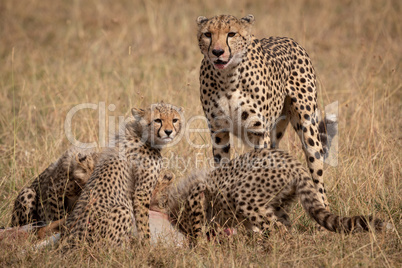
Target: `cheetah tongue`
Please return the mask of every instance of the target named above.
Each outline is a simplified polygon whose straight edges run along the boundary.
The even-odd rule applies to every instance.
[[[219,69],[224,69],[227,63],[228,63],[227,61],[217,60],[214,62],[215,67]]]

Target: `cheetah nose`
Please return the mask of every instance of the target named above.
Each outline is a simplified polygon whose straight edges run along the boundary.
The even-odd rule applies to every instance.
[[[212,52],[212,54],[218,57],[222,55],[223,53],[224,55],[224,50],[222,49],[213,49]]]
[[[168,136],[174,131],[170,130],[166,130],[163,132],[165,132],[167,136]]]

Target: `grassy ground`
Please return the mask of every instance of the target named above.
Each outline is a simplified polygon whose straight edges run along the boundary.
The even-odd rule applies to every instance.
[[[400,267],[402,263],[401,230],[402,193],[401,172],[402,44],[401,1],[315,1],[311,0],[287,1],[193,1],[136,1],[50,1],[46,0],[19,1],[3,0],[0,4],[0,226],[9,225],[13,201],[20,189],[27,184],[69,146],[64,127],[67,114],[76,104],[95,103],[99,109],[80,110],[72,120],[72,135],[82,142],[98,141],[105,133],[98,131],[100,110],[104,102],[106,109],[106,119],[127,115],[130,107],[140,107],[161,100],[185,107],[187,118],[202,114],[198,90],[198,69],[202,56],[197,46],[195,20],[198,15],[232,14],[240,17],[250,13],[256,16],[254,34],[259,37],[286,36],[294,38],[308,50],[319,77],[319,102],[321,107],[339,100],[339,151],[338,166],[326,168],[325,178],[332,211],[343,215],[374,214],[389,221],[396,229],[394,233],[344,235],[313,231],[313,224],[297,205],[292,216],[295,228],[289,236],[283,237],[273,234],[263,247],[255,239],[241,234],[220,245],[205,243],[194,249],[169,247],[162,245],[152,248],[136,246],[132,249],[104,249],[96,251],[88,247],[65,258],[53,249],[35,253],[29,246],[30,241],[2,241],[0,253],[0,266],[112,266],[225,267],[242,266],[246,267],[289,266],[349,267],[353,266]],[[178,160],[169,167],[180,177],[212,156],[210,148],[196,148],[184,139],[178,145],[165,151],[166,157]],[[281,144],[282,148],[290,151],[305,163],[300,144],[293,130],[289,130]],[[189,140],[198,144],[209,143],[208,134],[190,134]],[[191,127],[206,125],[201,122],[195,121]]]

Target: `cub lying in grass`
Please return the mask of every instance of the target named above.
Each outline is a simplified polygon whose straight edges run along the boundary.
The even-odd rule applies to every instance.
[[[298,197],[304,209],[318,224],[330,231],[341,232],[381,230],[385,227],[383,222],[370,216],[363,216],[341,217],[333,214],[325,209],[324,205],[319,200],[319,196],[310,173],[301,164],[287,153],[276,149],[261,149],[245,154],[209,172],[198,172],[167,187],[156,192],[155,201],[163,211],[167,212],[171,220],[182,232],[189,236],[192,242],[202,235],[202,227],[207,223],[217,224],[222,227],[234,227],[240,224],[251,231],[264,232],[275,226],[286,230],[290,223],[287,211],[290,204]]]

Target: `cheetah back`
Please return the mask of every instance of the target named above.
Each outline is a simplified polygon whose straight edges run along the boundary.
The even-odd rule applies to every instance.
[[[25,225],[31,222],[40,221],[48,223],[52,221],[56,221],[64,217],[67,213],[71,211],[82,189],[93,171],[97,158],[97,153],[92,150],[70,147],[62,156],[43,171],[39,176],[35,178],[31,185],[22,189],[14,202],[11,222],[12,226]]]

